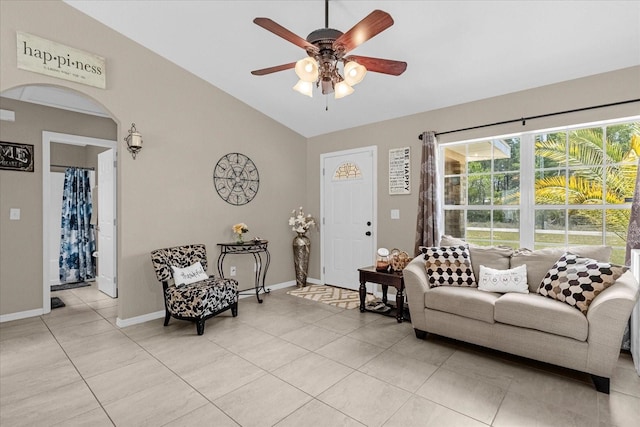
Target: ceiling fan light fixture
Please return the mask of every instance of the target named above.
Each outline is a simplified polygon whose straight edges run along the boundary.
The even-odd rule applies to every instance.
[[[375,10],[357,23],[346,32],[329,28],[328,9],[329,0],[325,0],[325,27],[311,32],[305,40],[269,18],[257,17],[252,21],[257,25],[306,51],[308,56],[298,61],[252,71],[251,74],[261,76],[294,68],[300,80],[292,89],[312,98],[314,84],[324,96],[335,92],[335,98],[339,99],[354,93],[353,86],[361,82],[367,72],[381,73],[397,76],[403,73],[408,65],[404,62],[365,56],[344,56],[349,52],[393,25],[394,21],[388,13],[381,10]]]
[[[312,82],[308,82],[301,80],[299,80],[293,88],[296,91],[304,95],[311,97],[313,97],[313,84]]]
[[[344,79],[349,86],[353,86],[361,82],[365,76],[367,71],[366,67],[363,66],[354,61],[350,61],[345,64],[344,69]]]
[[[335,99],[339,99],[349,95],[353,93],[354,89],[348,84],[345,81],[341,81],[335,84]]]
[[[313,82],[317,81],[319,74],[318,65],[316,60],[310,57],[306,57],[296,62],[295,69],[296,74],[302,81],[307,82]]]

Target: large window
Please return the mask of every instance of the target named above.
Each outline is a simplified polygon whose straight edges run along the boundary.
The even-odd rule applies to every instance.
[[[631,203],[635,187],[640,146],[640,120],[575,127],[448,144],[440,146],[443,163],[445,234],[466,238],[469,242],[486,245],[507,245],[515,248],[520,247],[539,248],[552,246],[605,244],[614,247],[613,262],[623,263]]]

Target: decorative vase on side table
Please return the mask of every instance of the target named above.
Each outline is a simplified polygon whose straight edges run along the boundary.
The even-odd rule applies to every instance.
[[[296,285],[298,288],[305,287],[307,280],[310,251],[310,239],[303,233],[297,233],[297,235],[293,240],[293,251],[296,280]]]

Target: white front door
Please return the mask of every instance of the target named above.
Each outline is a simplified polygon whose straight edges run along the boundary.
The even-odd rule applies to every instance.
[[[99,290],[114,298],[117,297],[116,270],[115,212],[115,205],[116,201],[115,194],[115,149],[110,149],[98,154],[98,183],[97,187],[98,213],[98,229],[97,236],[98,258],[97,257],[98,270],[97,281]]]
[[[375,198],[376,147],[365,147],[365,148],[325,154],[321,156],[322,166],[322,212],[323,220],[321,225],[322,257],[324,283],[355,290],[359,288],[359,275],[357,269],[373,265],[377,230]]]

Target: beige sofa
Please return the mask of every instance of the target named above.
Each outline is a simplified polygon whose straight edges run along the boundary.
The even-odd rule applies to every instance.
[[[423,256],[415,257],[404,270],[404,280],[412,324],[417,337],[421,339],[432,333],[591,374],[595,386],[598,391],[609,393],[609,380],[615,368],[625,327],[639,295],[639,285],[630,271],[625,272],[615,283],[596,296],[589,307],[586,315],[576,308],[537,293],[537,288],[547,272],[564,252],[564,247],[531,251],[514,251],[510,248],[470,246],[469,253],[474,275],[478,277],[480,265],[501,270],[527,265],[527,281],[530,293],[506,293],[486,292],[475,287],[441,286],[430,288]],[[570,248],[573,253],[607,262],[612,249],[607,247]],[[460,240],[444,238],[441,245],[458,244]]]

